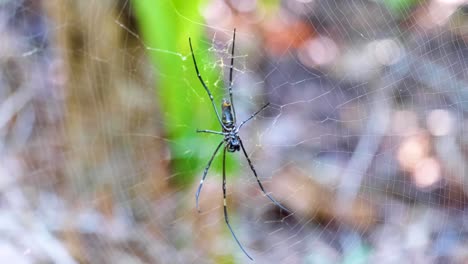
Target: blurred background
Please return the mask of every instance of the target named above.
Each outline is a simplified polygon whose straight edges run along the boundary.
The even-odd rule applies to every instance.
[[[4,0],[0,2],[0,258],[2,263],[251,263],[236,244],[224,222],[222,192],[222,160],[219,154],[212,164],[200,197],[201,213],[195,208],[195,192],[206,165],[222,136],[195,133],[196,129],[220,129],[208,97],[196,76],[188,41],[190,36],[200,70],[218,105],[226,95],[233,31],[236,27],[233,97],[239,121],[244,119],[269,101],[271,105],[241,129],[240,136],[267,191],[293,212],[289,215],[277,208],[262,194],[242,153],[230,153],[227,162],[228,211],[234,232],[257,263],[468,263],[468,165],[468,127],[465,114],[468,110],[468,5],[462,0],[202,0],[197,1],[169,0],[74,1],[66,0]]]

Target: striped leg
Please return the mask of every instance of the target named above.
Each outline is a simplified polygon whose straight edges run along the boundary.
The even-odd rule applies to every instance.
[[[246,123],[249,121],[264,109],[271,104],[269,103],[266,104],[256,112],[253,114],[248,118],[240,123],[240,124],[236,130],[236,133],[239,132],[240,128]]]
[[[251,169],[255,176],[259,186],[263,193],[276,205],[282,209],[289,213],[291,213],[290,211],[283,206],[278,202],[271,196],[266,192],[261,182],[258,177],[256,172],[250,159],[244,147],[241,139],[239,137],[239,141],[244,154],[248,162]]]
[[[191,38],[189,38],[189,42],[191,53],[193,60],[197,76],[202,85],[206,91],[209,97],[216,114],[218,120],[221,126],[225,129],[226,129],[225,125],[222,122],[219,114],[217,109],[215,105],[213,96],[204,81],[199,71],[193,51],[191,40]]]
[[[229,77],[229,88],[230,102],[231,102],[234,119],[234,123],[236,123],[237,117],[236,119],[236,114],[234,106],[232,93],[233,79],[234,58],[235,43],[236,29],[234,29],[232,45],[231,56],[230,70]]]
[[[233,231],[230,225],[227,211],[226,194],[226,180],[225,165],[226,147],[224,147],[223,156],[223,185],[222,183],[223,192],[224,204],[223,202],[224,208],[224,215],[225,221],[232,235],[237,243],[241,249],[249,259],[253,260],[253,259],[246,251],[240,243]]]
[[[205,133],[214,134],[221,135],[225,135],[225,133],[219,131],[207,130],[198,130],[197,128],[196,132],[199,133]]]
[[[196,207],[198,211],[199,212],[200,212],[199,203],[199,197],[202,187],[202,186],[207,174],[213,160],[222,144],[224,143],[224,140],[220,142],[210,159],[206,167],[205,168],[202,178],[199,185],[198,189],[196,193]]]

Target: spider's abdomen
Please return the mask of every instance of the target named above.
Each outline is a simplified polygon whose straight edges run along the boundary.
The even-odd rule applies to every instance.
[[[221,106],[222,108],[222,121],[225,127],[229,130],[231,130],[235,125],[232,111],[232,107],[230,101],[225,99],[224,98]]]

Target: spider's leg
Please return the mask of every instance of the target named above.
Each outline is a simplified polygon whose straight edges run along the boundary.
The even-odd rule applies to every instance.
[[[244,147],[241,139],[239,137],[239,141],[244,154],[247,160],[252,171],[255,176],[259,186],[263,193],[276,205],[282,209],[289,213],[291,213],[290,211],[283,206],[278,202],[271,196],[266,192],[260,180],[259,179],[255,169]]]
[[[212,134],[225,135],[225,133],[219,131],[207,130],[198,130],[198,128],[196,132],[199,133],[208,133]]]
[[[199,80],[206,91],[209,97],[217,116],[217,118],[220,124],[223,128],[225,128],[224,124],[222,122],[219,114],[214,102],[214,99],[210,91],[205,83],[202,78],[198,68],[193,50],[191,40],[189,37],[189,42],[191,53],[193,60],[196,72]]]
[[[225,221],[232,235],[237,243],[241,249],[249,259],[253,260],[253,259],[246,251],[240,243],[233,231],[230,225],[227,211],[226,198],[226,175],[225,170],[226,150],[226,146],[224,147],[223,156],[223,182],[222,186],[223,190],[224,206],[224,215]]]
[[[256,112],[254,113],[248,118],[240,123],[240,124],[236,130],[236,134],[238,132],[243,125],[249,121],[263,110],[268,106],[271,104],[269,103],[267,103]]]
[[[221,141],[215,150],[208,163],[206,167],[205,168],[203,175],[196,193],[196,207],[199,212],[200,212],[199,205],[199,197],[202,187],[204,181],[207,175],[209,169],[213,160],[222,144],[224,143],[224,139],[223,141]]]
[[[234,58],[235,40],[236,30],[234,27],[233,39],[232,43],[231,58],[230,68],[229,83],[229,90],[230,100],[232,108],[233,115],[234,119],[234,124],[236,121],[236,116],[233,99],[232,93],[233,79],[233,74]]]

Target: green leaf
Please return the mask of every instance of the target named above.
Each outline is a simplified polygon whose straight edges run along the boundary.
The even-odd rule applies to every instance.
[[[204,33],[204,22],[199,12],[202,1],[170,0],[133,0],[132,4],[137,20],[139,31],[146,47],[154,69],[156,78],[156,95],[159,101],[166,135],[171,152],[174,180],[179,184],[186,184],[192,182],[194,176],[200,177],[206,164],[217,145],[222,140],[222,136],[203,134],[197,134],[195,129],[204,129],[219,130],[220,128],[208,97],[197,77],[191,56],[188,39],[191,38],[197,61],[201,74],[215,97],[221,92],[209,85],[220,78],[218,69],[207,70],[204,65],[213,65],[214,61],[212,52],[208,52],[207,42],[203,39]],[[218,170],[221,166],[221,159],[216,159],[213,163],[211,172]],[[229,158],[227,163],[232,164]],[[222,148],[218,154],[222,154]]]
[[[414,6],[421,2],[421,0],[383,0],[384,4],[396,15],[402,17],[406,17],[411,14],[411,11]]]

